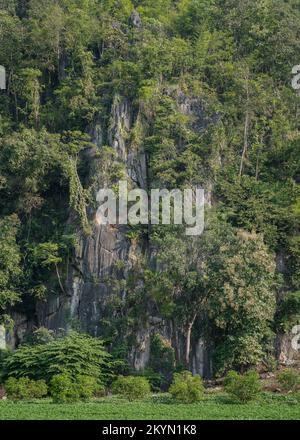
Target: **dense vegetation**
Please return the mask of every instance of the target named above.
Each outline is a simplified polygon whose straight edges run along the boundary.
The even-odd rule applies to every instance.
[[[110,125],[110,107],[121,96],[126,96],[132,104],[136,117],[127,142],[132,151],[145,148],[149,170],[149,187],[183,188],[189,185],[202,185],[212,190],[213,209],[208,209],[205,234],[196,239],[186,238],[180,228],[134,228],[128,235],[130,240],[151,242],[157,250],[158,269],[154,270],[146,259],[140,258],[120,283],[127,292],[126,300],[118,294],[110,300],[114,313],[106,318],[107,330],[104,336],[117,353],[114,357],[124,356],[141,318],[148,310],[145,304],[151,303],[162,317],[171,320],[183,334],[186,342],[184,359],[180,359],[176,347],[170,347],[154,338],[153,345],[157,354],[150,359],[151,373],[159,387],[170,380],[170,373],[180,362],[189,365],[191,339],[200,335],[214,342],[215,372],[222,372],[231,368],[244,369],[262,362],[272,366],[275,332],[287,331],[300,320],[300,283],[299,98],[290,85],[292,66],[299,64],[300,42],[300,11],[296,0],[50,0],[0,0],[0,64],[7,68],[7,90],[0,94],[0,321],[9,324],[12,307],[22,308],[29,315],[34,313],[35,302],[54,292],[64,295],[67,267],[72,261],[79,231],[89,235],[92,221],[86,208],[93,204],[94,181],[90,178],[84,153],[90,146],[91,139],[86,133],[100,119],[105,128]],[[199,118],[184,116],[177,105],[181,96],[193,101]],[[105,146],[97,152],[102,166],[113,154],[111,148]],[[14,372],[19,358],[27,354],[25,345],[6,365]],[[114,183],[122,174],[122,166],[117,160],[110,177]],[[35,349],[36,360],[46,347],[38,344]],[[275,265],[276,256],[283,262],[284,269]],[[57,341],[52,341],[51,350],[59,349]],[[137,10],[135,25],[131,14]]]

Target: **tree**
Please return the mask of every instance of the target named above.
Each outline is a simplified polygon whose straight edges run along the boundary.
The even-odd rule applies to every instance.
[[[63,260],[59,255],[60,247],[58,243],[49,243],[39,243],[33,250],[33,258],[35,262],[43,267],[50,267],[54,265],[56,273],[60,288],[63,294],[66,294],[64,289],[59,271],[58,266]]]
[[[16,304],[21,299],[20,283],[22,271],[21,268],[21,259],[20,250],[16,240],[20,223],[17,215],[13,215],[0,219],[0,323],[2,323],[6,316],[4,314],[8,308]]]
[[[215,330],[216,349],[217,365],[221,370],[232,367],[243,368],[255,365],[264,359],[264,350],[266,339],[270,331],[268,327],[273,320],[276,306],[275,275],[275,263],[274,256],[270,254],[263,241],[263,236],[241,230],[237,230],[236,234],[232,236],[231,241],[221,241],[218,246],[218,251],[210,255],[204,264],[208,296],[206,309]]]

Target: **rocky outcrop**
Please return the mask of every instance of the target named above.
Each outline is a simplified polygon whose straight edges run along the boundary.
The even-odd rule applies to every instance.
[[[294,326],[289,333],[277,335],[276,341],[277,357],[279,364],[286,367],[289,366],[295,366],[300,367],[300,326]]]
[[[130,23],[133,27],[137,28],[141,28],[142,26],[142,22],[141,18],[139,14],[136,10],[134,10],[131,15],[130,18]]]
[[[148,243],[143,243],[142,249],[133,245],[126,235],[127,230],[125,226],[105,226],[97,224],[95,220],[97,206],[89,206],[88,214],[92,225],[92,233],[88,236],[78,232],[79,243],[76,249],[72,265],[66,270],[65,293],[49,294],[46,302],[40,302],[36,308],[36,315],[30,326],[39,327],[43,326],[54,330],[78,327],[92,335],[100,337],[103,333],[103,318],[107,318],[107,307],[116,290],[115,282],[124,278],[132,266],[135,254],[142,253],[149,258],[151,251]],[[147,189],[148,182],[147,156],[141,145],[133,148],[130,144],[130,132],[135,123],[141,123],[139,114],[135,115],[131,104],[127,98],[116,95],[113,99],[108,127],[104,124],[99,116],[88,130],[95,146],[85,152],[85,159],[93,175],[95,195],[98,190],[107,184],[106,176],[101,171],[101,150],[106,144],[114,150],[116,159],[123,167],[130,186]],[[138,370],[144,369],[149,361],[151,335],[159,333],[174,347],[179,360],[184,357],[185,336],[173,324],[152,313],[150,305],[147,318],[140,319],[139,326],[135,331],[135,341],[129,354],[129,362]],[[192,342],[191,359],[191,371],[209,377],[211,370],[209,349],[202,338]],[[189,99],[183,94],[178,94],[178,108],[190,117],[193,129],[201,131],[208,122],[204,115],[204,109],[199,100]],[[208,182],[207,203],[211,203],[210,186]],[[127,294],[121,288],[118,293],[122,297]],[[116,271],[116,266],[121,264],[122,271]],[[11,341],[13,345],[17,341]]]

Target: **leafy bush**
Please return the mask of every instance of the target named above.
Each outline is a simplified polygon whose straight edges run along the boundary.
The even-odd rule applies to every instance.
[[[63,337],[59,337],[46,343],[38,344],[33,346],[29,345],[23,345],[10,356],[4,359],[3,363],[3,367],[6,377],[28,377],[35,380],[44,379],[48,384],[52,377],[63,373],[67,373],[74,378],[79,375],[90,376],[100,380],[111,374],[111,366],[109,354],[104,350],[102,341],[96,338],[73,332],[69,336]]]
[[[148,394],[150,393],[150,385],[147,379],[143,377],[129,376],[125,377],[120,375],[117,380],[113,383],[112,390],[113,394],[118,394],[126,398],[131,401],[144,398]]]
[[[215,373],[220,376],[224,375],[224,371],[234,368],[254,366],[260,363],[265,356],[261,342],[257,340],[257,337],[252,335],[245,334],[229,335],[221,343],[217,345],[214,354],[214,361]]]
[[[291,369],[285,369],[278,374],[277,378],[283,390],[287,392],[289,391],[296,392],[300,385],[300,375],[298,371]]]
[[[25,377],[19,379],[11,377],[6,381],[5,386],[6,393],[8,398],[14,400],[23,400],[36,398],[38,399],[42,398],[46,396],[48,392],[48,388],[44,380],[35,381]]]
[[[71,403],[80,400],[79,390],[76,386],[71,377],[67,374],[59,374],[61,375],[56,375],[51,379],[50,386],[50,391],[52,399],[56,403]]]
[[[259,394],[261,390],[261,386],[258,373],[252,370],[251,370],[243,375],[241,375],[234,371],[230,371],[225,379],[224,386],[225,391],[231,396],[237,400],[242,403],[246,403],[250,401],[255,399]]]
[[[46,396],[48,392],[48,387],[45,381],[43,380],[36,380],[38,381],[31,380],[28,386],[31,397],[32,398],[40,399]]]
[[[276,324],[279,329],[284,332],[289,332],[293,326],[298,324],[300,316],[300,290],[295,292],[290,292],[286,293],[280,304],[278,305],[278,309],[276,315]]]
[[[203,393],[204,389],[202,379],[198,376],[193,376],[188,370],[183,372],[174,374],[174,379],[172,384],[169,389],[169,391],[173,397],[175,399],[179,402],[186,403],[193,403],[201,400]]]
[[[39,328],[28,335],[26,335],[24,341],[25,341],[30,345],[37,345],[46,344],[53,341],[55,337],[54,335],[54,331],[43,327]]]
[[[164,376],[163,374],[158,372],[154,372],[152,368],[148,368],[143,371],[142,376],[146,378],[150,385],[152,391],[154,392],[158,392],[163,391],[166,385],[166,381]]]
[[[77,375],[74,380],[68,373],[62,373],[64,374],[57,375],[52,378],[50,385],[50,390],[51,396],[54,402],[59,403],[70,403],[75,402],[81,400],[88,400],[92,398],[101,388],[96,378],[84,375]]]
[[[89,376],[82,375],[78,375],[75,379],[75,385],[77,389],[79,396],[81,400],[88,400],[92,398],[95,394],[100,392],[104,388],[97,382],[96,378]]]

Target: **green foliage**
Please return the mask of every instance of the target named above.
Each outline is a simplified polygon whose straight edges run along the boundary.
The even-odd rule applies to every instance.
[[[50,393],[54,403],[72,403],[81,400],[85,401],[90,400],[101,387],[97,378],[85,375],[77,375],[73,377],[68,373],[63,373],[58,375],[53,376],[50,382]]]
[[[141,375],[146,378],[146,379],[149,383],[151,388],[151,391],[155,392],[159,392],[164,390],[167,386],[166,380],[163,374],[158,372],[155,372],[151,367],[144,369]]]
[[[299,421],[299,406],[296,400],[296,396],[283,396],[278,393],[268,393],[257,402],[251,402],[246,405],[238,405],[234,402],[224,402],[224,395],[220,393],[206,393],[202,402],[186,405],[174,402],[170,405],[170,400],[163,396],[150,397],[144,401],[126,402],[118,398],[111,397],[87,403],[83,402],[62,405],[53,403],[48,401],[36,403],[30,402],[21,402],[17,405],[6,401],[0,401],[1,420],[71,420],[75,421],[82,420],[92,420],[99,421],[99,411],[101,411],[101,420],[113,421],[116,417],[123,420],[167,420],[182,420],[191,421],[208,420],[210,424],[212,419],[223,420],[295,420]]]
[[[21,278],[21,258],[19,246],[16,241],[19,225],[20,225],[18,217],[15,215],[14,215],[0,219],[0,324],[4,318],[3,314],[8,306],[12,306],[20,300],[21,292],[19,289],[19,285]]]
[[[70,192],[70,204],[77,211],[81,221],[87,226],[85,211],[86,200],[81,197],[83,190],[77,181],[77,172],[74,167],[68,167],[69,162],[86,146],[86,137],[77,132],[65,133],[62,136],[48,133],[44,130],[39,131],[24,129],[19,132],[8,134],[1,139],[0,158],[0,193],[1,197],[0,210],[0,215],[4,216],[1,221],[7,223],[11,219],[11,232],[6,238],[6,246],[10,246],[13,238],[12,231],[16,234],[18,229],[22,245],[22,250],[19,258],[16,253],[19,247],[15,246],[14,266],[14,278],[17,278],[19,271],[18,265],[21,257],[24,264],[22,291],[18,295],[27,293],[39,299],[46,297],[49,274],[55,267],[58,283],[52,288],[62,290],[63,282],[60,278],[58,266],[69,259],[75,242],[70,240],[71,235],[64,226],[67,216],[67,203],[59,196],[59,192]],[[16,214],[8,217],[4,215],[8,212],[17,212],[22,219],[22,227],[18,228],[18,222]],[[8,229],[3,227],[2,234],[8,233]],[[13,289],[5,288],[7,292],[14,292]],[[77,183],[76,188],[72,183],[75,179]],[[6,252],[7,259],[11,253]],[[15,197],[9,197],[12,192]],[[23,219],[30,218],[28,222]]]
[[[236,371],[230,371],[227,375],[224,382],[224,388],[227,393],[232,397],[241,403],[247,403],[257,398],[261,391],[260,379],[258,373],[252,370],[250,370],[243,375],[239,375]]]
[[[55,337],[54,331],[49,330],[46,328],[42,327],[36,330],[25,339],[25,342],[32,346],[46,344],[53,341]]]
[[[215,354],[216,363],[215,367],[222,372],[227,368],[256,366],[264,357],[268,348],[267,342],[271,337],[268,325],[273,319],[275,311],[275,266],[274,257],[269,252],[261,236],[241,230],[235,231],[227,227],[224,231],[208,227],[207,233],[202,236],[208,253],[203,265],[207,282],[207,311],[215,330],[217,346]]]
[[[4,363],[7,357],[8,357],[13,353],[9,350],[5,349],[0,349],[0,384],[4,383],[3,382],[4,368]]]
[[[277,378],[278,381],[282,389],[287,392],[294,392],[298,390],[300,386],[300,375],[299,371],[292,369],[285,369],[278,373]]]
[[[111,421],[117,416],[123,420],[143,419],[152,420],[210,420],[214,419],[223,420],[299,420],[299,407],[296,400],[296,396],[283,396],[277,393],[267,393],[257,402],[251,402],[246,405],[238,405],[233,402],[224,402],[224,395],[218,393],[214,395],[207,393],[204,397],[202,402],[187,405],[172,403],[163,396],[150,397],[144,401],[126,402],[117,398],[107,398],[91,402],[80,402],[72,404],[55,404],[47,400],[38,403],[25,401],[17,404],[7,401],[0,402],[1,420],[63,420],[99,420],[99,407],[101,407],[101,419]]]
[[[111,372],[110,357],[103,347],[103,341],[83,334],[79,334],[74,332],[67,336],[56,338],[48,342],[35,345],[22,345],[10,356],[4,362],[4,370],[7,377],[11,376],[16,377],[28,377],[31,379],[45,379],[48,383],[53,376],[66,373],[74,378],[79,375],[90,376],[95,378],[100,381],[110,376]]]
[[[279,303],[276,315],[276,320],[275,320],[278,330],[289,332],[293,326],[300,323],[300,291],[296,292],[287,292]]]
[[[204,389],[203,385],[202,380],[199,375],[193,376],[189,371],[185,371],[181,373],[175,373],[173,382],[170,387],[169,390],[170,393],[176,401],[189,404],[194,403],[200,401],[203,397],[203,393]]]
[[[11,377],[5,382],[5,387],[6,393],[8,398],[12,400],[27,400],[37,398],[35,399],[40,399],[46,396],[48,392],[48,388],[44,380],[39,380],[37,381],[31,380],[27,377],[23,377],[18,379]]]
[[[54,375],[51,380],[50,385],[50,393],[52,398],[55,403],[71,403],[75,402],[79,400],[79,390],[76,386],[75,382],[71,380],[73,379],[67,374],[60,374],[58,375]]]
[[[119,376],[112,386],[112,392],[123,397],[124,397],[130,401],[132,401],[145,398],[150,392],[150,385],[148,381],[145,377],[131,376],[123,377],[125,376]]]
[[[88,400],[92,398],[95,394],[95,393],[100,391],[103,390],[103,389],[95,377],[88,376],[84,375],[77,375],[74,380],[75,385],[77,389],[77,391],[81,400]]]
[[[52,264],[56,265],[60,263],[61,263],[62,259],[58,256],[59,246],[57,243],[40,243],[38,246],[33,249],[33,258],[43,267],[51,266]]]
[[[151,337],[149,368],[153,370],[154,375],[150,381],[156,389],[160,389],[164,390],[170,381],[173,372],[175,367],[175,357],[174,350],[168,341],[164,339],[161,335],[156,334]]]

